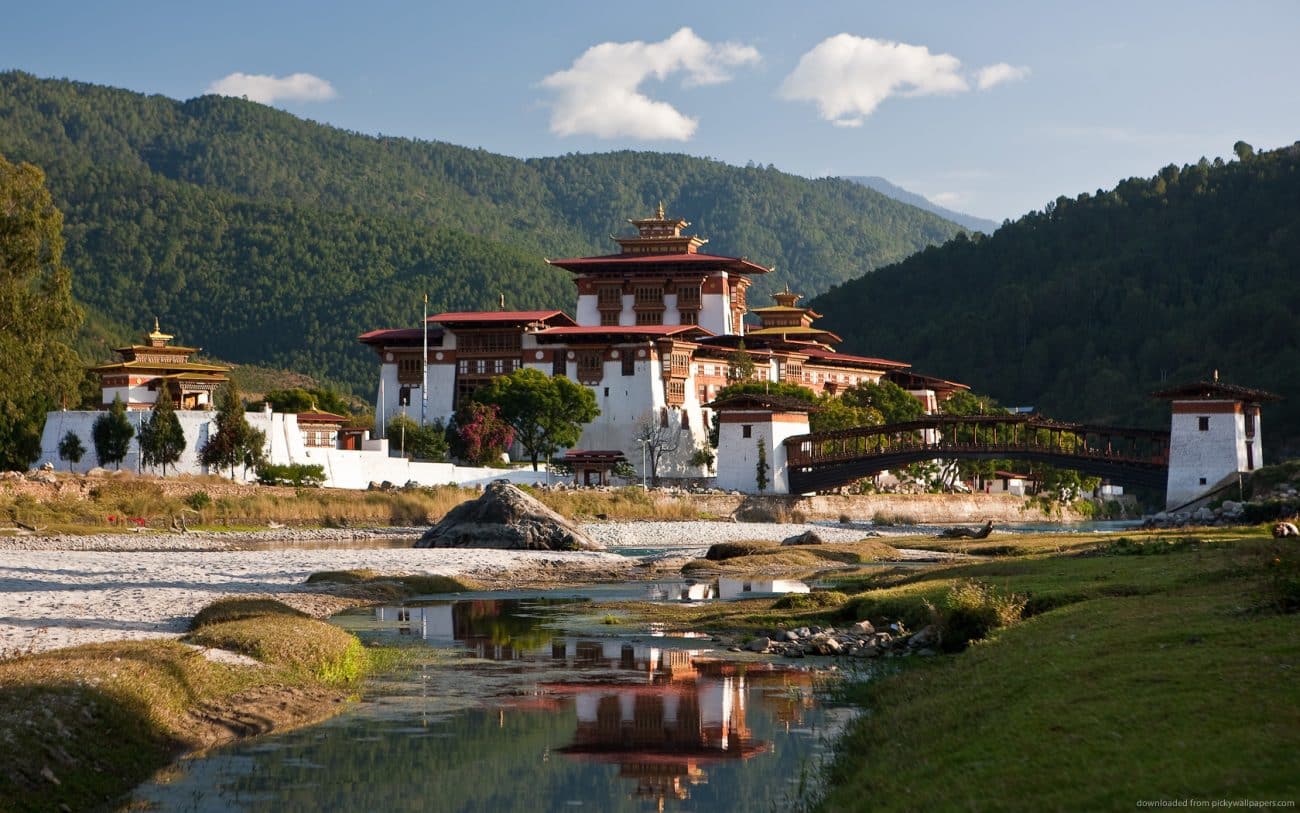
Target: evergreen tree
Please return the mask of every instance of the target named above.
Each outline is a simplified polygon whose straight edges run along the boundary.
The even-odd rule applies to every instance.
[[[69,461],[69,471],[71,471],[74,465],[80,462],[84,455],[85,449],[80,437],[74,432],[69,430],[60,441],[58,448],[58,453],[61,460]]]
[[[120,470],[120,464],[129,452],[130,442],[135,434],[135,428],[128,419],[126,407],[120,396],[116,396],[109,410],[97,417],[92,427],[92,439],[100,467],[111,464]]]
[[[0,469],[24,470],[39,454],[45,414],[75,396],[82,372],[78,357],[66,343],[81,320],[81,313],[72,300],[71,273],[63,261],[63,215],[55,206],[41,170],[29,163],[13,164],[0,155],[0,406]]]
[[[159,387],[156,402],[148,420],[140,427],[139,442],[143,465],[151,466],[161,466],[164,478],[168,464],[175,464],[180,458],[186,447],[186,440],[178,417],[175,412],[169,386],[163,382]]]
[[[756,482],[757,490],[761,493],[766,489],[769,483],[768,474],[770,467],[767,460],[767,453],[764,440],[760,438],[757,443]]]
[[[218,392],[216,403],[216,429],[200,450],[200,461],[206,466],[217,469],[229,468],[232,481],[235,476],[235,467],[244,462],[249,445],[251,428],[246,420],[244,407],[236,385],[233,381],[228,381]]]

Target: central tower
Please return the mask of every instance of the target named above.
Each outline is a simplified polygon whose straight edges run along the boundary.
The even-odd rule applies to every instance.
[[[697,325],[715,334],[743,334],[747,292],[752,275],[767,273],[770,269],[743,259],[699,252],[707,239],[682,233],[690,224],[684,219],[667,217],[661,204],[653,216],[627,221],[637,229],[637,234],[611,237],[621,247],[618,254],[591,257],[548,260],[550,264],[573,272],[578,290],[576,321],[583,327]]]

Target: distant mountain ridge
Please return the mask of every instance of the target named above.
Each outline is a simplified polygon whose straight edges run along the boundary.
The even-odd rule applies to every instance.
[[[228,360],[294,369],[366,393],[374,384],[373,360],[354,338],[368,328],[415,324],[423,291],[429,291],[431,309],[494,308],[501,293],[512,306],[573,308],[575,295],[568,275],[546,265],[543,258],[614,251],[608,237],[664,200],[670,213],[688,218],[711,252],[746,256],[776,270],[756,280],[751,302],[787,285],[809,296],[953,237],[956,224],[839,178],[811,180],[764,168],[741,168],[690,156],[626,151],[522,160],[444,143],[362,135],[311,122],[257,103],[212,95],[182,102],[103,86],[0,72],[0,154],[41,166],[66,219],[67,255],[77,297],[108,324],[138,326],[158,315],[170,330]]]
[[[928,373],[957,379],[1008,404],[1032,404],[1048,416],[1114,425],[1168,426],[1168,405],[1148,395],[1171,384],[1209,378],[1217,369],[1225,381],[1273,391],[1285,400],[1264,405],[1265,461],[1277,461],[1279,452],[1300,453],[1300,273],[1300,142],[1293,146],[1257,153],[1239,142],[1237,160],[1166,166],[1151,178],[1129,178],[1110,189],[1057,200],[1002,227],[992,236],[961,237],[829,290],[809,303],[825,315],[822,324],[844,336],[846,349],[905,359]]]
[[[846,179],[873,189],[895,200],[932,212],[969,230],[992,234],[1000,225],[995,221],[966,214],[952,210],[934,203],[923,196],[898,186],[880,176],[842,176]]]

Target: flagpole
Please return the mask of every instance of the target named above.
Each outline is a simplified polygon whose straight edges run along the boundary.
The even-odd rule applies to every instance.
[[[425,426],[428,396],[427,392],[428,388],[427,375],[428,351],[428,296],[426,291],[424,295],[424,303],[422,324],[423,328],[423,339],[421,395],[421,427]]]

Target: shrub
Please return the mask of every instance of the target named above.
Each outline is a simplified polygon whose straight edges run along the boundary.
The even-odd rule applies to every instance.
[[[190,630],[195,631],[205,626],[270,616],[284,616],[304,618],[310,617],[305,613],[295,609],[277,600],[264,598],[225,598],[208,605],[198,612],[191,621]]]
[[[807,593],[791,593],[780,598],[773,605],[773,609],[792,610],[798,611],[837,608],[845,604],[849,599],[845,593],[832,590],[820,590]]]
[[[974,580],[960,582],[949,590],[938,613],[941,636],[941,648],[950,652],[962,651],[972,641],[984,639],[992,630],[1011,625],[1021,619],[1027,600],[1023,597],[1015,594],[1005,595],[997,592],[990,586]]]
[[[192,493],[184,499],[185,504],[195,511],[201,511],[212,504],[212,500],[209,494],[205,491],[200,490]]]
[[[278,464],[264,463],[256,468],[258,482],[264,485],[289,485],[297,487],[319,487],[325,480],[324,466],[317,464]]]

